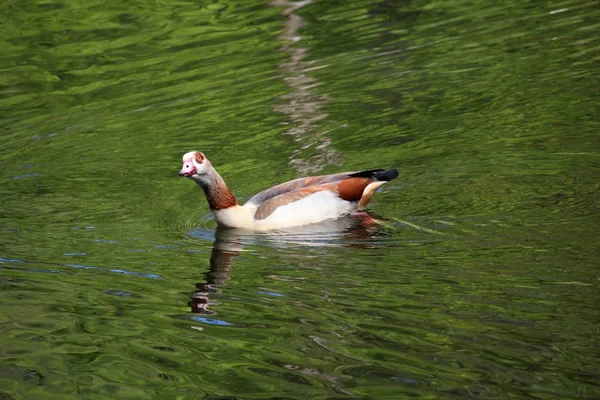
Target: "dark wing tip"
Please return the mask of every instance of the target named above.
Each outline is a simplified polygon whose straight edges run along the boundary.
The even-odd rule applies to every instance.
[[[398,177],[399,173],[397,169],[386,170],[382,169],[375,169],[369,170],[362,171],[348,175],[351,177],[374,178],[379,181],[390,181]]]
[[[373,178],[377,173],[381,173],[386,171],[383,169],[373,169],[371,170],[366,170],[354,173],[348,175],[348,177]]]
[[[386,170],[388,171],[379,172],[375,173],[374,177],[379,181],[390,181],[394,179],[399,176],[399,173],[397,169]]]

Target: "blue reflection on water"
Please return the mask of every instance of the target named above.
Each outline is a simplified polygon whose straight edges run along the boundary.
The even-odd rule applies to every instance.
[[[216,319],[197,316],[186,316],[186,318],[193,320],[197,322],[206,323],[206,324],[224,326],[233,326],[233,324],[222,320]]]
[[[126,297],[133,297],[134,295],[133,293],[125,291],[119,290],[115,290],[105,289],[104,292],[105,293],[112,295]]]
[[[24,260],[0,257],[0,262],[9,263],[26,263],[31,264],[52,265],[73,268],[91,270],[107,270],[111,272],[119,273],[132,276],[138,276],[155,279],[159,279],[163,278],[159,274],[130,271],[119,269],[107,269],[99,267],[67,263],[64,264],[47,262],[33,261]],[[17,268],[12,267],[19,270],[35,272],[56,273],[64,273],[64,271],[39,268],[25,268],[21,267]],[[83,253],[65,253],[65,255],[79,255]],[[0,268],[10,268],[8,267],[4,267],[0,266]]]
[[[157,274],[147,273],[136,272],[119,269],[111,269],[108,271],[125,274],[127,275],[140,276],[156,279],[160,279],[162,277],[161,276]]]
[[[270,296],[280,297],[284,297],[287,295],[274,292],[260,291],[256,291],[256,293],[261,294],[269,295]]]
[[[13,179],[20,179],[30,177],[35,177],[39,176],[39,173],[26,173],[24,174],[13,176]]]
[[[24,261],[16,259],[9,259],[0,257],[0,262],[18,263],[24,262]]]
[[[93,242],[98,243],[110,243],[112,244],[117,243],[117,242],[113,240],[99,239],[92,239]]]
[[[98,267],[88,266],[84,265],[76,264],[63,264],[61,265],[74,268],[87,269],[101,269]]]

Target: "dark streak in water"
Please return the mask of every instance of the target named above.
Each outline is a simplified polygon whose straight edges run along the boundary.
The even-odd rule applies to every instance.
[[[14,267],[4,266],[0,265],[0,269],[6,269],[23,271],[41,273],[47,273],[60,274],[65,272],[63,271],[56,270],[37,268],[32,268]]]

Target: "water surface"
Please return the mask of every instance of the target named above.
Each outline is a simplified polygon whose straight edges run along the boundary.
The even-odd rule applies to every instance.
[[[598,231],[600,150],[598,111],[598,8],[593,1],[492,4],[462,1],[279,1],[141,2],[7,2],[0,4],[0,147],[0,399],[272,398],[306,399],[493,398],[592,399],[600,396]],[[301,175],[397,166],[402,174],[374,197],[368,216],[360,215],[291,231],[255,235],[216,228],[199,187],[177,176],[183,152],[203,150],[241,201],[269,186]]]

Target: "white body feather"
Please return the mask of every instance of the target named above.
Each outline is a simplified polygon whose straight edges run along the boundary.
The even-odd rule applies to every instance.
[[[329,191],[320,191],[299,200],[278,208],[265,219],[255,220],[254,215],[258,206],[249,202],[242,206],[237,206],[212,212],[218,224],[223,226],[256,230],[269,230],[286,228],[314,223],[336,218],[357,211],[357,202],[352,202],[340,199],[336,194]]]

